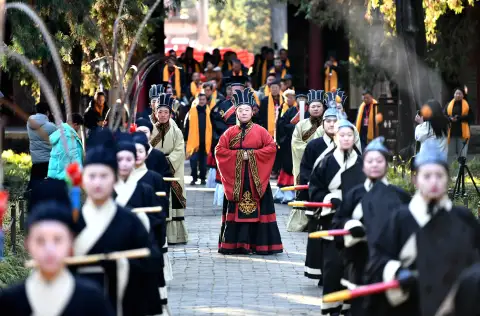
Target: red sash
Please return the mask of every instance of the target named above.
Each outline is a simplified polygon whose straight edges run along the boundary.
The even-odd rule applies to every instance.
[[[226,123],[230,117],[235,113],[235,106],[233,105],[224,113],[223,118],[223,119]]]
[[[293,124],[297,124],[299,122],[300,118],[300,112],[296,112],[298,113],[291,119],[290,123]]]

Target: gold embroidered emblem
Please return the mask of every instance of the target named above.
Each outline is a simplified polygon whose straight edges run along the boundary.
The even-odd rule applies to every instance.
[[[255,211],[257,207],[257,203],[252,199],[252,195],[250,191],[245,191],[247,192],[244,192],[243,196],[239,204],[239,210],[243,213],[247,215],[251,214]]]
[[[224,110],[220,110],[219,112],[222,117],[224,116],[225,112]]]

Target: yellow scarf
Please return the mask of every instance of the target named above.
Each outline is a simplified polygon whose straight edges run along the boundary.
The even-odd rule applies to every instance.
[[[462,138],[466,140],[470,138],[470,131],[469,127],[468,122],[461,122],[462,132]],[[462,102],[462,108],[461,115],[464,116],[468,115],[469,111],[469,105],[467,101],[463,99]],[[454,102],[455,104],[455,99],[451,100],[448,106],[447,107],[447,114],[452,117]],[[449,129],[448,134],[448,142],[450,142],[450,133],[451,129]]]
[[[198,94],[201,90],[201,88],[196,86],[198,85],[193,81],[190,84],[190,90],[191,94],[193,97],[197,97]]]
[[[194,64],[195,72],[200,73],[201,73],[199,63],[194,61]],[[186,69],[187,71],[188,68],[186,63],[182,64],[184,65],[184,69]]]
[[[287,58],[285,62],[285,66],[286,68],[290,68],[290,60]]]
[[[336,90],[338,87],[338,77],[336,71],[334,70],[331,71],[331,77],[330,74],[330,67],[328,66],[325,71],[325,91],[327,92],[331,92],[336,91]],[[333,62],[334,66],[337,66],[337,62]]]
[[[209,110],[210,110],[215,106],[217,97],[217,90],[214,90],[211,96],[211,98],[210,102],[208,106]]]
[[[257,94],[253,88],[249,88],[249,89],[253,94],[256,102],[259,107],[260,105],[260,101],[257,95]]]
[[[291,108],[290,106],[289,108],[287,101],[286,103],[285,99],[282,107],[281,116],[283,116],[287,110]],[[292,107],[298,107],[297,102],[295,101],[293,106]]]
[[[264,96],[269,96],[270,94],[270,89],[268,85],[265,85],[264,92]]]
[[[282,69],[281,78],[283,79],[287,72],[285,68]],[[273,69],[272,67],[269,73],[276,73],[274,66]]]
[[[267,60],[264,60],[263,63],[262,67],[262,71],[261,84],[264,84],[266,82],[267,70]]]
[[[270,94],[268,97],[268,107],[267,112],[268,112],[267,116],[268,118],[267,129],[270,135],[273,137],[275,136],[275,105],[274,100],[272,95]],[[280,94],[279,99],[279,107],[283,107],[284,105],[284,101],[282,96]]]
[[[376,118],[377,106],[377,100],[373,99],[371,107],[369,114],[369,119],[367,135],[367,141],[370,141],[377,137],[379,133],[378,126],[375,126],[375,136],[374,133],[374,118]],[[363,125],[362,119],[364,110],[366,106],[364,102],[360,105],[360,106],[358,111],[356,123],[356,127],[359,133],[360,133],[361,128]],[[377,121],[375,124],[377,125]]]
[[[189,127],[188,138],[186,148],[186,152],[189,157],[198,151],[200,143],[199,130],[199,126],[197,106],[193,106],[189,112],[190,117],[189,118]],[[210,119],[210,110],[208,106],[206,108],[206,119],[205,142],[205,148],[207,155],[209,154],[211,149],[212,133],[212,127]]]
[[[174,73],[175,81],[174,86],[176,94],[176,95],[179,99],[181,96],[182,91],[181,90],[180,75],[180,71],[178,67],[174,66]],[[163,71],[163,81],[166,82],[170,82],[170,76],[169,72],[168,67],[169,66],[165,65]]]

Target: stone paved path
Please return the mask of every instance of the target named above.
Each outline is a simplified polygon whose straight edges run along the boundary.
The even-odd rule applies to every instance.
[[[285,228],[289,212],[288,206],[276,205],[277,218],[285,253],[270,256],[244,255],[224,256],[217,252],[221,215],[221,209],[212,207],[213,192],[195,191],[187,187],[187,203],[186,220],[189,232],[189,244],[168,248],[174,271],[174,279],[169,286],[169,304],[173,316],[202,315],[311,315],[320,315],[320,291],[315,282],[304,277],[303,272],[307,236],[306,233],[288,233]]]

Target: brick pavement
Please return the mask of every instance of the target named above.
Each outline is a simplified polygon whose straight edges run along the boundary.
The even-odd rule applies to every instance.
[[[173,267],[174,279],[169,285],[169,305],[173,316],[200,315],[320,315],[320,289],[316,286],[316,282],[303,277],[303,271],[307,238],[306,233],[289,233],[285,229],[290,207],[276,204],[277,219],[285,251],[281,254],[269,256],[247,255],[222,255],[217,252],[221,218],[221,209],[212,207],[213,192],[192,191],[187,185],[187,209],[185,214],[189,232],[189,244],[170,247],[169,252]]]

